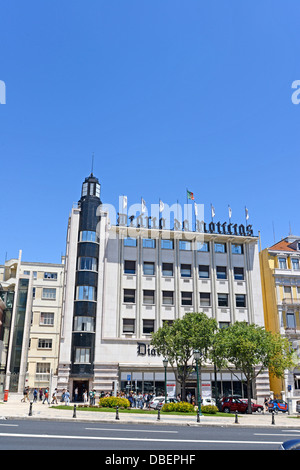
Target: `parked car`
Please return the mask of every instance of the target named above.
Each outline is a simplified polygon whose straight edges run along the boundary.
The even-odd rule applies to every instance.
[[[296,403],[296,412],[300,413],[300,402],[299,399]]]
[[[280,447],[280,450],[300,450],[300,440],[298,439],[293,439],[295,440],[291,440],[283,442]]]
[[[206,398],[202,398],[201,402],[201,406],[205,406],[209,405],[216,406],[216,403],[215,399],[208,397],[204,397]]]
[[[230,396],[231,397],[223,397],[220,402],[219,408],[221,412],[229,413],[231,412],[235,412],[246,413],[248,408],[248,400],[243,401],[239,398],[234,397]],[[253,412],[262,412],[263,410],[263,406],[251,402],[252,413]]]
[[[165,403],[165,397],[159,396],[161,397],[154,397],[150,402],[149,406],[150,408],[157,409],[162,408],[162,407]],[[168,397],[167,399],[167,403],[172,403],[170,402],[178,403],[178,401],[176,398]]]
[[[280,411],[284,413],[288,411],[288,403],[282,400],[270,400],[268,406],[269,413],[270,412],[275,411],[273,412],[277,413]]]

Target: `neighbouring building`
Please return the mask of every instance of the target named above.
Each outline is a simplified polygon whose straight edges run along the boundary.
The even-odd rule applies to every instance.
[[[270,375],[270,388],[276,398],[291,399],[294,411],[296,402],[300,400],[300,319],[299,315],[300,311],[300,237],[290,235],[274,245],[261,251],[260,256],[263,299],[266,329],[275,333],[279,333],[290,341],[291,347],[294,351],[294,361],[298,365],[292,370],[286,371],[284,379],[279,379]]]
[[[62,320],[58,373],[58,390],[69,388],[72,397],[76,388],[81,399],[83,390],[109,391],[114,390],[135,390],[141,392],[163,393],[165,385],[163,360],[150,345],[151,333],[167,322],[183,317],[186,312],[201,311],[216,319],[222,328],[236,321],[245,321],[263,326],[264,320],[258,247],[258,237],[254,236],[251,225],[214,222],[208,223],[196,220],[195,231],[187,230],[188,224],[175,219],[172,229],[166,231],[163,217],[156,223],[153,217],[146,217],[142,211],[135,219],[130,213],[119,214],[116,222],[112,221],[109,213],[100,201],[100,182],[92,174],[84,181],[78,206],[73,208],[69,218],[67,237],[65,268],[65,286],[63,299]],[[216,377],[219,394],[245,394],[240,381],[227,370],[219,370]],[[261,402],[269,392],[269,378],[267,373],[258,376],[253,389],[253,397]],[[211,394],[215,378],[213,367],[208,365],[201,372],[201,393]],[[170,394],[175,392],[175,377],[169,366],[167,372],[167,388]],[[189,392],[196,393],[196,373],[187,385]]]
[[[22,393],[24,386],[45,388],[53,386],[56,382],[58,359],[63,284],[64,264],[58,264],[34,262],[26,262],[22,260],[22,254],[20,250],[18,259],[7,260],[4,265],[0,266],[0,296],[5,304],[3,315],[3,321],[0,325],[0,393],[5,390]]]

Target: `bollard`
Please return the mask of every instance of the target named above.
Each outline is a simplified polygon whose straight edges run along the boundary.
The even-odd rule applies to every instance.
[[[235,423],[238,424],[238,412],[236,409],[235,416]]]
[[[275,425],[275,414],[273,410],[272,413],[272,425]]]
[[[74,404],[73,417],[74,418],[76,418],[76,404]]]
[[[33,402],[30,402],[29,412],[29,416],[32,416],[32,406]]]
[[[199,406],[197,409],[197,423],[200,423],[200,419]]]
[[[158,409],[157,421],[158,420],[160,420],[160,409]]]
[[[121,419],[119,417],[119,408],[117,405],[116,410],[116,415],[115,419],[117,420]]]

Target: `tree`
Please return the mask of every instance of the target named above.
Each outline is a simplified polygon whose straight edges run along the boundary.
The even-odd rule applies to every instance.
[[[212,345],[213,338],[217,328],[217,324],[215,319],[209,318],[203,313],[188,313],[181,319],[176,320],[170,325],[166,324],[155,333],[153,333],[151,343],[154,346],[158,353],[168,359],[176,378],[176,381],[180,383],[182,388],[182,399],[186,401],[186,383],[188,378],[194,369],[192,362],[194,350],[199,350],[201,354],[200,365],[207,360],[209,351]]]
[[[248,409],[248,413],[252,413],[251,402],[251,392],[253,381],[263,370],[267,369],[277,377],[284,377],[284,369],[288,369],[293,366],[292,357],[288,340],[282,337],[278,334],[274,334],[257,325],[244,322],[236,322],[227,328],[219,330],[215,338],[214,347],[214,359],[219,366],[224,364],[224,359],[227,368],[235,375],[236,370],[242,372],[245,376],[247,387]]]

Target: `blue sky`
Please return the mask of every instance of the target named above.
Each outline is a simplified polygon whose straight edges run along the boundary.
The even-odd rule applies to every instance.
[[[91,154],[95,153],[94,172],[102,184],[102,201],[117,205],[119,195],[127,194],[129,204],[139,203],[142,195],[148,205],[157,203],[159,198],[169,204],[186,202],[186,188],[194,192],[196,201],[205,205],[205,218],[210,222],[210,204],[215,205],[216,221],[228,220],[228,204],[231,205],[234,222],[243,223],[246,204],[256,234],[260,230],[263,248],[274,243],[274,226],[276,241],[288,235],[290,223],[293,234],[300,235],[298,174],[300,138],[300,106],[292,103],[292,82],[300,78],[300,1],[252,0],[217,0],[210,2],[199,0],[86,0],[39,1],[7,0],[1,4],[0,29],[1,58],[0,77],[6,84],[6,105],[0,105],[1,207],[0,264],[7,258],[17,257],[19,248],[23,250],[23,259],[29,261],[59,262],[65,247],[67,220],[72,204],[79,199],[82,181],[91,172]]]

